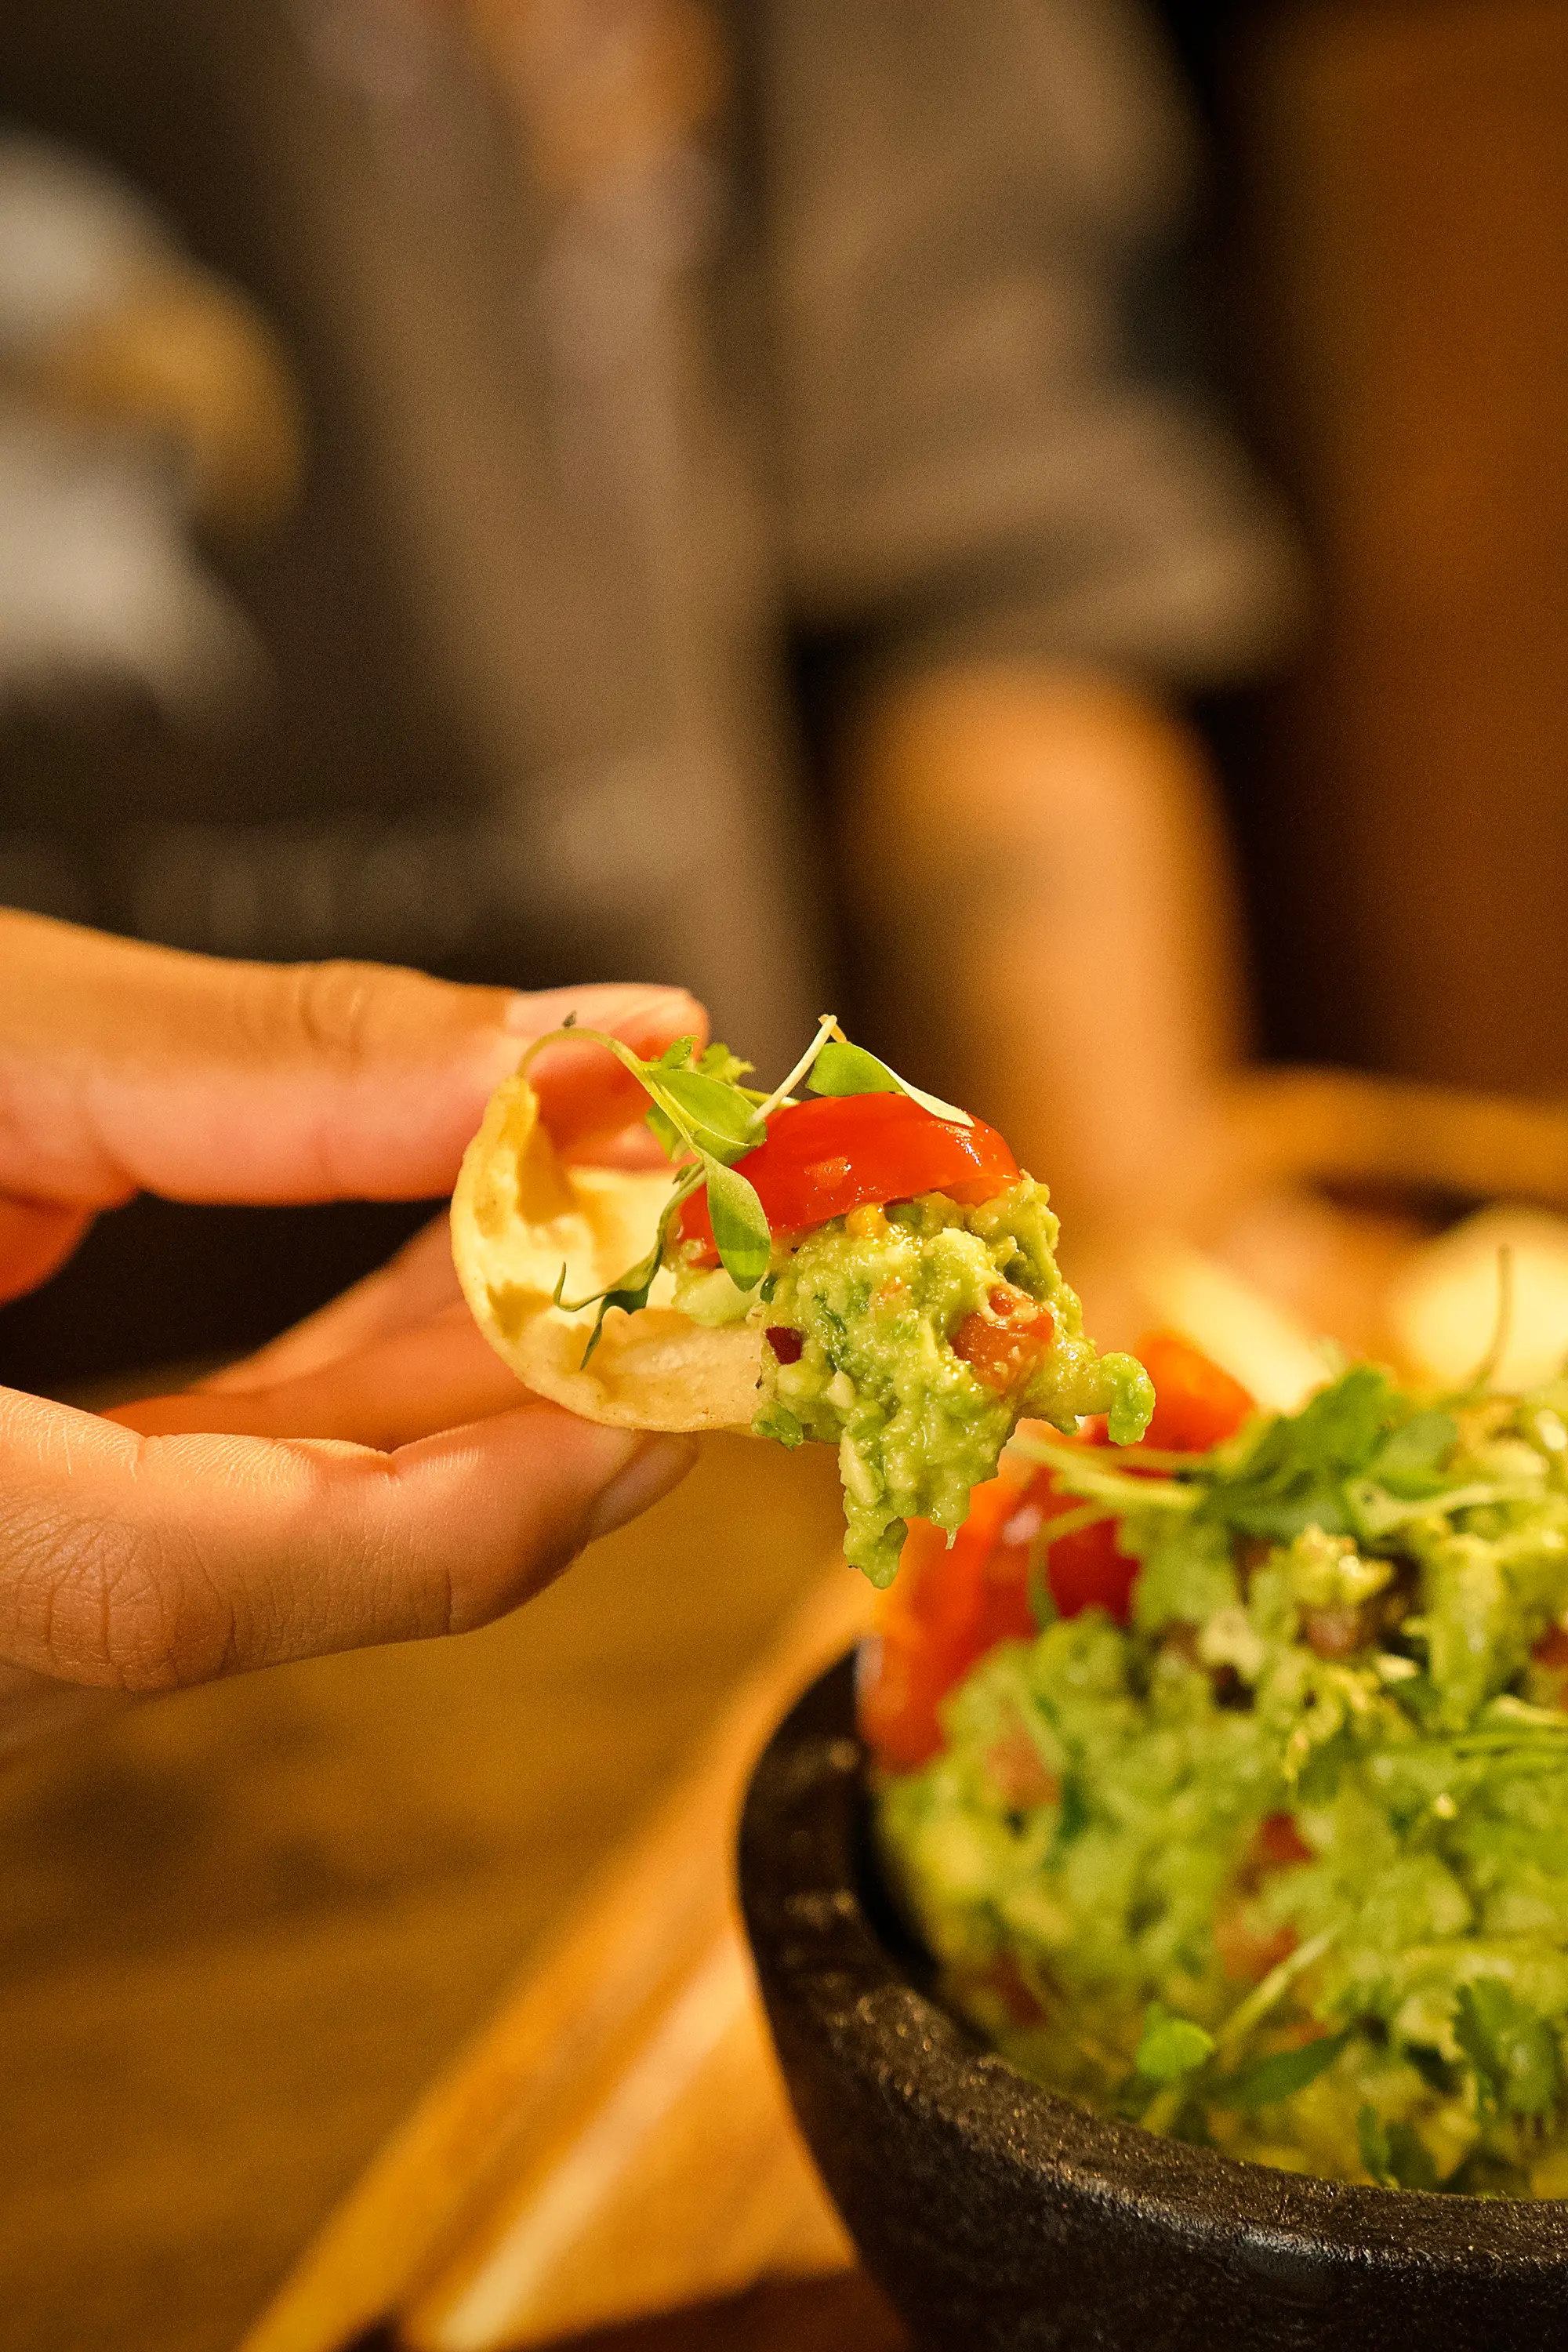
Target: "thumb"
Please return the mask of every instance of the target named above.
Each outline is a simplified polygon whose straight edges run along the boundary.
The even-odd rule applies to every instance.
[[[680,990],[610,985],[534,995],[443,982],[412,971],[367,964],[267,965],[191,956],[24,916],[0,914],[0,1193],[28,1203],[97,1208],[144,1189],[185,1201],[276,1202],[341,1198],[419,1198],[447,1192],[489,1095],[531,1041],[574,1013],[584,1025],[609,1030],[646,1055],[705,1024],[700,1009]],[[566,1142],[614,1130],[639,1110],[637,1084],[601,1049],[570,1044],[540,1057],[539,1084],[552,1126]]]
[[[0,1659],[67,1681],[134,1690],[167,1688],[305,1655],[469,1629],[500,1613],[546,1584],[576,1551],[658,1498],[692,1463],[692,1443],[590,1424],[541,1402],[389,1454],[342,1444],[192,1435],[144,1438],[90,1415],[0,1389]]]

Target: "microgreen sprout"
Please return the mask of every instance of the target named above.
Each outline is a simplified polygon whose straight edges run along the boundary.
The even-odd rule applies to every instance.
[[[795,1087],[809,1073],[829,1041],[843,1040],[843,1034],[835,1014],[826,1013],[819,1016],[817,1033],[789,1075],[760,1106],[758,1116],[764,1122],[773,1112],[792,1098]]]
[[[822,1097],[901,1091],[936,1117],[969,1127],[970,1115],[909,1084],[874,1055],[849,1042],[833,1013],[819,1015],[816,1035],[782,1085],[767,1095],[740,1084],[752,1067],[717,1042],[700,1051],[692,1036],[678,1038],[656,1059],[645,1059],[610,1034],[583,1026],[572,1012],[558,1028],[533,1041],[519,1066],[524,1076],[540,1052],[563,1040],[602,1045],[637,1079],[649,1097],[647,1123],[677,1167],[650,1251],[606,1288],[578,1299],[566,1299],[564,1263],[552,1295],[554,1304],[572,1314],[596,1304],[599,1310],[582,1360],[592,1357],[612,1306],[632,1312],[647,1305],[656,1278],[668,1258],[681,1210],[697,1191],[704,1191],[720,1263],[742,1293],[755,1289],[768,1272],[773,1244],[768,1220],[755,1189],[734,1164],[765,1140],[769,1117],[793,1102],[792,1089],[804,1079]]]

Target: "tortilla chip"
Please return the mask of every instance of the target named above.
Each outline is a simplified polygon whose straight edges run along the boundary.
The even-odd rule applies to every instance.
[[[762,1363],[761,1331],[740,1323],[710,1329],[668,1304],[674,1276],[662,1269],[648,1307],[634,1314],[611,1308],[593,1357],[583,1366],[597,1308],[589,1305],[571,1314],[552,1299],[564,1264],[563,1298],[582,1298],[604,1291],[648,1253],[671,1186],[668,1173],[562,1165],[540,1117],[538,1098],[523,1076],[505,1082],[490,1100],[480,1129],[466,1153],[451,1207],[452,1248],[460,1284],[479,1326],[500,1357],[531,1390],[592,1421],[623,1426],[673,1431],[747,1427],[755,1410]]]

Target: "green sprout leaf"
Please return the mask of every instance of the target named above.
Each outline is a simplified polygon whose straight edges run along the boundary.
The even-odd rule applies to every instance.
[[[756,1147],[764,1138],[754,1107],[743,1092],[730,1083],[692,1069],[649,1076],[647,1081],[657,1105],[673,1123],[678,1121],[694,1147],[727,1163]]]
[[[842,1039],[833,1039],[822,1046],[812,1065],[807,1082],[812,1091],[821,1096],[837,1097],[897,1092],[905,1094],[934,1116],[966,1126],[973,1124],[968,1113],[911,1085],[867,1050]]]
[[[755,1107],[761,1098],[737,1083],[752,1067],[717,1042],[698,1055],[690,1036],[676,1040],[655,1062],[633,1064],[652,1101],[646,1121],[667,1153],[673,1159],[692,1149],[702,1149],[729,1162],[756,1146],[764,1133]]]
[[[563,1299],[564,1268],[554,1298],[571,1313],[597,1303],[599,1311],[582,1361],[592,1357],[612,1306],[634,1312],[647,1305],[656,1278],[668,1256],[679,1208],[697,1188],[704,1186],[720,1262],[741,1290],[753,1290],[766,1275],[772,1253],[771,1229],[755,1188],[733,1166],[765,1139],[767,1113],[787,1098],[786,1087],[808,1071],[818,1094],[903,1091],[937,1116],[969,1125],[968,1115],[910,1086],[873,1056],[842,1040],[832,1015],[823,1015],[812,1046],[784,1087],[766,1097],[740,1084],[752,1067],[718,1042],[699,1052],[692,1035],[677,1039],[651,1062],[637,1056],[621,1039],[576,1026],[575,1018],[532,1044],[521,1066],[565,1032],[605,1046],[638,1080],[650,1098],[646,1121],[669,1157],[680,1163],[652,1249],[604,1292],[574,1302]]]
[[[770,1228],[759,1197],[749,1181],[734,1169],[704,1153],[703,1163],[710,1220],[721,1261],[740,1290],[754,1288],[767,1273],[772,1249]]]
[[[1483,2107],[1521,2117],[1542,2117],[1557,2105],[1563,2090],[1559,2041],[1550,2023],[1495,1979],[1485,1978],[1459,1986],[1454,2021],[1456,2040],[1475,2068]]]
[[[646,1307],[656,1277],[665,1259],[674,1223],[684,1202],[699,1187],[700,1171],[684,1171],[661,1216],[655,1242],[647,1255],[606,1290],[577,1300],[566,1300],[563,1296],[567,1269],[563,1263],[552,1294],[552,1302],[570,1313],[596,1303],[599,1309],[581,1362],[585,1368],[600,1341],[607,1312],[616,1306],[630,1313]]]
[[[1205,2064],[1215,2050],[1214,2038],[1194,2022],[1174,2014],[1156,2000],[1145,2010],[1142,2033],[1134,2061],[1136,2071],[1145,2081],[1163,2085],[1176,2081]]]

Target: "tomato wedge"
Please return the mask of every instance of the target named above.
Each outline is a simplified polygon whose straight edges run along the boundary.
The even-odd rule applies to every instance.
[[[1143,1337],[1137,1352],[1152,1380],[1156,1394],[1155,1409],[1142,1443],[1160,1451],[1205,1452],[1234,1433],[1258,1408],[1248,1391],[1187,1339],[1173,1332],[1160,1331]]]
[[[942,1746],[939,1703],[988,1650],[1004,1638],[1031,1638],[1036,1629],[1029,1596],[1032,1541],[1045,1523],[1080,1507],[1079,1498],[1058,1488],[1053,1472],[1041,1469],[1025,1483],[1006,1473],[973,1492],[969,1516],[949,1550],[939,1530],[912,1522],[898,1579],[879,1601],[879,1642],[868,1652],[858,1700],[861,1732],[879,1763],[895,1772],[914,1769]],[[1247,1391],[1182,1337],[1163,1331],[1147,1336],[1136,1349],[1156,1384],[1157,1407],[1144,1443],[1162,1451],[1201,1453],[1235,1432],[1256,1407]],[[1117,1524],[1104,1519],[1066,1534],[1049,1546],[1044,1560],[1052,1602],[1063,1618],[1097,1606],[1121,1623],[1127,1621],[1138,1562],[1119,1548]],[[1104,1422],[1082,1423],[1076,1443],[1096,1447],[1106,1444]],[[1127,1449],[1124,1465],[1135,1468],[1137,1449]]]
[[[1020,1172],[1008,1145],[996,1130],[977,1120],[967,1127],[940,1118],[900,1092],[814,1098],[782,1108],[768,1119],[766,1139],[734,1164],[754,1186],[773,1232],[797,1233],[867,1205],[879,1205],[936,1191],[966,1204],[988,1199],[1017,1181]],[[700,1262],[718,1263],[705,1194],[699,1191],[683,1205],[679,1238],[701,1243]]]
[[[973,1490],[969,1515],[949,1548],[942,1532],[924,1521],[911,1521],[897,1580],[879,1598],[878,1639],[863,1652],[857,1705],[861,1733],[879,1762],[896,1772],[915,1769],[942,1746],[938,1703],[989,1648],[1005,1638],[1029,1638],[1037,1631],[1028,1594],[1028,1541],[1007,1541],[1008,1526],[1025,1499],[1025,1488],[1005,1475]]]

